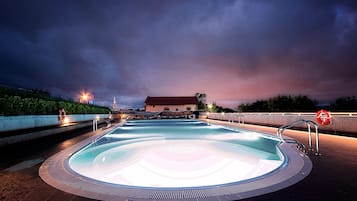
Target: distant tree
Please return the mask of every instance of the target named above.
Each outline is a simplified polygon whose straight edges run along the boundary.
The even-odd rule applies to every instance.
[[[217,106],[215,102],[213,102],[213,103],[208,105],[207,108],[208,106],[208,111],[211,112],[219,112],[217,108]]]
[[[198,105],[198,110],[203,111],[208,111],[208,109],[207,104],[205,104],[201,102],[199,102]]]
[[[264,111],[268,111],[269,109],[269,102],[265,100],[259,100],[255,102],[250,106],[250,110],[254,112]]]
[[[267,100],[258,100],[252,103],[248,104],[242,104],[238,106],[238,110],[242,112],[295,112],[302,111],[300,112],[315,111],[316,109],[316,101],[311,100],[306,96],[302,96],[281,95],[274,97],[270,98]]]
[[[204,93],[196,93],[195,95],[198,99],[199,103],[198,105],[198,109],[202,111],[206,111],[208,110],[206,102],[206,94]]]
[[[0,115],[39,115],[58,114],[58,110],[61,108],[64,108],[68,114],[81,114],[92,113],[90,114],[99,113],[107,113],[111,110],[106,107],[100,106],[83,104],[66,100],[56,97],[50,96],[48,92],[39,90],[15,89],[12,88],[0,87]]]
[[[268,111],[280,112],[287,111],[292,111],[294,106],[293,104],[294,104],[293,98],[290,96],[282,96],[280,95],[269,99],[268,102]]]
[[[258,100],[254,102],[249,104],[240,104],[238,107],[238,111],[243,112],[265,112],[269,110],[268,107],[268,101],[264,100]]]
[[[236,111],[230,108],[226,108],[222,107],[220,112],[231,113],[237,112]]]
[[[331,103],[331,111],[347,111],[345,112],[352,111],[357,111],[357,101],[355,97],[354,96],[352,97],[342,97],[335,100],[335,102]]]
[[[249,104],[243,104],[245,103],[238,105],[237,110],[240,112],[245,112],[250,110],[248,110]]]
[[[295,97],[294,98],[294,111],[304,112],[315,111],[316,111],[317,107],[317,102],[316,100],[312,100],[306,96],[297,96]]]

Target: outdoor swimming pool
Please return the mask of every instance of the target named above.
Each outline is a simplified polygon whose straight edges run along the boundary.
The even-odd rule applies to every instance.
[[[282,166],[286,160],[277,145],[281,142],[250,131],[235,131],[197,121],[181,120],[158,120],[148,121],[129,121],[123,126],[116,129],[90,144],[72,156],[69,161],[70,168],[80,175],[100,181],[116,184],[141,187],[181,188],[188,187],[197,187],[219,185],[242,181],[262,176]]]
[[[241,199],[278,190],[302,180],[311,170],[311,162],[306,156],[274,137],[257,132],[227,128],[222,126],[212,125],[199,121],[191,120],[137,120],[128,122],[105,133],[100,136],[80,144],[47,160],[40,168],[40,176],[49,184],[64,191],[83,196],[102,200],[119,199],[184,199],[215,197],[219,200],[219,196],[230,196],[232,200]]]

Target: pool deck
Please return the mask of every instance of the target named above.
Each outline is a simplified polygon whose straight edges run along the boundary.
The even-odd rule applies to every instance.
[[[305,179],[294,185],[279,191],[256,197],[244,199],[248,201],[273,200],[279,201],[282,200],[294,200],[298,201],[319,200],[343,201],[356,200],[357,194],[357,138],[320,134],[320,150],[321,156],[309,155],[313,165],[312,172]],[[86,131],[81,131],[62,138],[49,138],[2,148],[0,148],[0,200],[29,200],[34,201],[41,200],[70,200],[77,201],[90,199],[66,193],[52,187],[43,182],[38,175],[39,168],[44,160],[56,153],[66,148],[98,133]],[[226,124],[229,126],[238,127],[250,130],[254,130],[266,133],[275,134],[277,129],[268,127],[249,125],[241,125],[224,122],[210,120],[210,123]],[[288,130],[283,134],[294,138],[307,145],[308,137],[306,132]]]

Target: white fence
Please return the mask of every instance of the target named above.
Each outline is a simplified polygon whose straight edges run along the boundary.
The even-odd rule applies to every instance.
[[[207,118],[227,121],[231,121],[243,123],[243,122],[248,123],[256,124],[269,125],[279,126],[286,125],[294,121],[302,119],[316,121],[315,117],[316,113],[207,113]],[[332,118],[331,119],[331,125],[319,125],[319,129],[324,130],[335,132],[340,132],[357,133],[357,113],[330,113]]]
[[[57,115],[25,115],[23,116],[0,116],[0,132],[22,129],[33,128],[45,126],[59,125],[60,123]],[[68,116],[70,122],[76,122],[87,121],[95,119],[98,117],[101,118],[107,118],[110,116],[107,114],[77,114],[75,115],[67,115],[67,118]]]

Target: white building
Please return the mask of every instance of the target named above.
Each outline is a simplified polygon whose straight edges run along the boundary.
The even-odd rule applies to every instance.
[[[178,112],[197,111],[198,109],[198,104],[199,102],[197,97],[195,96],[181,97],[152,97],[148,96],[145,101],[145,111],[148,112]]]

